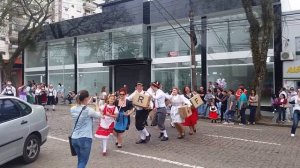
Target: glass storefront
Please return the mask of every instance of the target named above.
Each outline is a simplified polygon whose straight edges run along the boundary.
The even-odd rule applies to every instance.
[[[40,67],[44,67],[45,65],[45,45],[43,43],[39,43],[37,44],[33,44],[26,48],[25,53],[25,67],[27,68]]]
[[[28,81],[32,81],[36,83],[42,83],[46,81],[45,73],[45,69],[44,71],[39,71],[29,72],[25,72],[24,77],[24,81],[26,85]]]
[[[105,86],[106,86],[107,90],[109,87],[109,68],[107,67],[103,67],[99,68],[82,68],[78,69],[78,76],[79,74],[78,83],[78,90],[80,90],[85,89],[89,91],[90,95],[95,95],[100,93],[102,87]]]
[[[79,64],[90,63],[96,63],[99,61],[107,60],[111,59],[111,50],[109,38],[109,33],[105,32],[103,33],[97,34],[93,36],[82,37],[78,38],[78,62]]]

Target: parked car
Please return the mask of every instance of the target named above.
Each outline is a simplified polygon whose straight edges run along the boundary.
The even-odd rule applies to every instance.
[[[0,165],[19,157],[26,163],[30,163],[34,161],[38,158],[40,151],[40,146],[46,142],[49,129],[47,122],[47,117],[43,106],[36,105],[32,105],[19,99],[18,97],[4,96],[0,95],[0,160]]]

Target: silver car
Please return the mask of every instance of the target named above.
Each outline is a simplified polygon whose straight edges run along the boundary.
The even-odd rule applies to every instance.
[[[25,163],[30,163],[36,160],[40,152],[40,146],[46,142],[49,129],[49,127],[47,124],[47,117],[45,111],[43,107],[38,105],[32,105],[19,99],[15,97],[5,96],[0,95],[0,165],[5,163],[16,158],[21,157]]]

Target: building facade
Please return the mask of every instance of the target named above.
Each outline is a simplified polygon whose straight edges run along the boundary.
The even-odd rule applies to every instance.
[[[81,0],[54,0],[52,4],[51,13],[51,18],[49,22],[51,23],[63,21],[66,20],[76,18],[103,12],[102,11],[101,6],[96,6],[105,2],[102,0],[95,1]]]
[[[66,90],[74,90],[87,89],[93,94],[99,93],[102,86],[108,86],[110,91],[116,90],[125,84],[129,87],[129,91],[133,91],[135,82],[141,81],[148,85],[151,81],[158,80],[163,84],[165,92],[177,85],[180,89],[186,85],[191,86],[191,72],[190,39],[188,34],[190,30],[189,15],[191,9],[194,13],[194,24],[197,41],[196,49],[197,73],[197,85],[206,86],[208,81],[214,82],[224,78],[227,84],[226,89],[237,89],[239,84],[244,84],[248,88],[252,87],[254,71],[250,49],[249,28],[240,0],[230,0],[225,2],[221,0],[212,1],[198,0],[185,1],[179,0],[154,0],[150,1],[132,0],[121,0],[103,4],[102,13],[52,24],[45,26],[33,45],[27,48],[24,53],[25,67],[24,72],[25,80],[32,80],[55,84],[64,83]],[[274,28],[274,37],[269,47],[266,79],[263,96],[264,102],[269,103],[270,94],[282,87],[282,63],[280,55],[282,49],[281,32],[281,21]],[[281,20],[281,4],[277,1],[274,5],[274,12],[276,19]],[[259,6],[253,8],[259,13]]]
[[[288,88],[292,87],[296,88],[300,88],[300,30],[300,11],[292,11],[294,12],[289,12],[283,13],[282,21],[283,33],[282,43],[283,45],[283,49],[282,53],[281,58],[284,62],[283,63],[283,83],[284,87]]]

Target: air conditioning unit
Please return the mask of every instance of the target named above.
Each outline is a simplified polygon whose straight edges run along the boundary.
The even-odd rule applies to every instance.
[[[294,60],[294,56],[293,52],[281,52],[281,60],[283,61]]]

